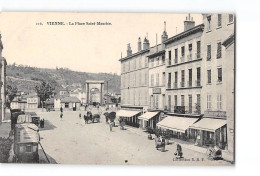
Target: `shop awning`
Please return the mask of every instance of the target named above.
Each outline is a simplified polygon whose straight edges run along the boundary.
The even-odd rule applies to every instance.
[[[184,131],[188,129],[190,125],[194,124],[198,119],[199,118],[194,118],[180,117],[172,116],[168,116],[163,119],[163,120],[158,123],[157,122],[157,127],[161,127],[162,128],[171,130],[184,133],[186,132]]]
[[[202,130],[214,132],[219,128],[220,128],[225,125],[227,124],[226,120],[218,119],[206,118],[204,118],[202,119],[196,123],[190,126],[191,127],[189,128]]]
[[[139,111],[134,111],[122,110],[118,110],[120,111],[116,112],[116,116],[127,117],[132,117],[138,114],[139,113],[141,112]]]
[[[161,112],[147,112],[142,115],[137,118],[143,120],[147,121],[154,117],[155,116]]]

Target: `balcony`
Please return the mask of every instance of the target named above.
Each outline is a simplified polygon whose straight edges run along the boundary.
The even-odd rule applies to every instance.
[[[192,81],[190,80],[191,81],[187,81],[187,87],[191,88],[192,86]]]
[[[180,63],[184,63],[185,61],[185,57],[183,56],[181,57],[180,58]]]
[[[192,53],[191,53],[187,55],[187,61],[192,61]]]
[[[192,114],[197,115],[201,114],[201,107],[199,106],[174,106],[174,113],[179,114]]]
[[[196,80],[195,83],[196,86],[199,87],[201,86],[201,80]]]
[[[185,87],[185,82],[183,81],[184,82],[180,82],[180,87],[183,87],[181,88]]]

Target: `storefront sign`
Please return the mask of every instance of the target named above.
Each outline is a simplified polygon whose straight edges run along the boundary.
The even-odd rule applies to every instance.
[[[153,94],[161,94],[161,88],[153,88]]]
[[[204,116],[205,117],[217,118],[222,119],[226,119],[226,111],[205,111]]]

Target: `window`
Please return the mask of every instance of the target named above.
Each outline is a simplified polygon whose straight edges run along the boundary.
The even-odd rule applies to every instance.
[[[134,64],[133,68],[135,71],[136,67],[136,63],[137,65],[136,60],[135,58],[133,64]]]
[[[145,58],[145,67],[149,66],[148,65],[148,58]]]
[[[200,106],[200,103],[201,99],[200,101],[201,97],[200,99],[200,94],[197,94],[197,104],[196,109],[197,113],[199,113],[200,115],[201,111],[200,108],[201,110]]]
[[[168,110],[171,111],[171,95],[168,95]]]
[[[171,51],[168,51],[169,59],[169,65],[171,65]]]
[[[145,71],[145,80],[144,85],[147,85],[148,75]]]
[[[188,95],[189,99],[189,113],[192,113],[192,95]]]
[[[192,51],[192,44],[189,44],[189,51]]]
[[[185,47],[183,47],[185,46],[181,47],[181,56],[184,56],[185,54]]]
[[[175,80],[174,87],[177,88],[178,76],[178,72],[175,72]]]
[[[211,70],[207,70],[207,75],[208,79],[207,83],[210,84],[211,84]]]
[[[168,73],[168,88],[171,88],[171,73]]]
[[[185,102],[184,101],[184,95],[181,95],[181,106],[184,106]]]
[[[133,75],[133,86],[136,86],[136,72],[134,72]]]
[[[208,26],[207,30],[210,31],[211,31],[211,16],[208,16],[207,19],[207,26]]]
[[[220,14],[218,14],[218,27],[221,27],[222,25],[222,15]]]
[[[200,57],[201,51],[201,42],[199,41],[197,41],[197,56],[198,60],[201,56]]]
[[[155,95],[155,107],[158,108],[159,104],[159,96],[157,95]]]
[[[218,82],[222,82],[222,68],[218,68]]]
[[[178,48],[176,48],[175,51],[175,64],[179,63],[178,62]]]
[[[221,46],[221,42],[218,42],[217,45],[217,58],[221,58],[222,56],[222,51],[221,48],[222,50]]]
[[[188,86],[191,87],[192,87],[192,69],[187,70],[189,71],[189,77]]]
[[[211,105],[211,95],[208,94],[207,97],[207,109],[211,109],[212,108]]]
[[[232,23],[233,22],[234,18],[233,14],[229,14],[229,23]]]
[[[174,95],[175,106],[178,106],[177,95]]]
[[[156,60],[156,64],[158,67],[159,63],[159,57],[157,57]]]
[[[165,62],[165,55],[162,55],[162,64],[166,63]]]
[[[65,108],[69,108],[69,103],[65,103]]]
[[[200,81],[201,77],[201,68],[199,66],[197,69],[197,86],[200,86],[201,85]]]
[[[185,70],[181,70],[181,87],[184,87],[185,77]]]
[[[156,73],[156,86],[159,86],[159,73]]]
[[[207,45],[207,61],[211,60],[211,45]]]
[[[123,68],[123,72],[125,72],[125,62],[122,63]]]
[[[151,61],[151,67],[154,67],[154,58],[152,58]]]
[[[154,86],[154,74],[152,74],[151,77],[151,81],[150,85],[153,86]]]
[[[222,96],[223,95],[219,94],[217,96],[217,108],[218,110],[222,110]]]

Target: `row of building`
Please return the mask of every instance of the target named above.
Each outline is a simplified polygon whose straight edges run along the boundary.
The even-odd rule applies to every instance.
[[[160,128],[171,132],[172,136],[195,143],[201,146],[207,145],[210,141],[222,148],[234,152],[234,53],[234,33],[234,14],[203,14],[203,24],[196,25],[189,13],[184,22],[184,31],[169,38],[166,29],[166,22],[164,22],[164,31],[162,32],[160,44],[157,44],[157,35],[156,38],[156,45],[151,47],[148,38],[144,37],[143,45],[139,36],[138,41],[138,51],[134,54],[129,43],[127,46],[127,56],[120,59],[121,65],[121,110],[117,115],[128,117],[129,124],[143,128],[148,126],[154,128]]]

